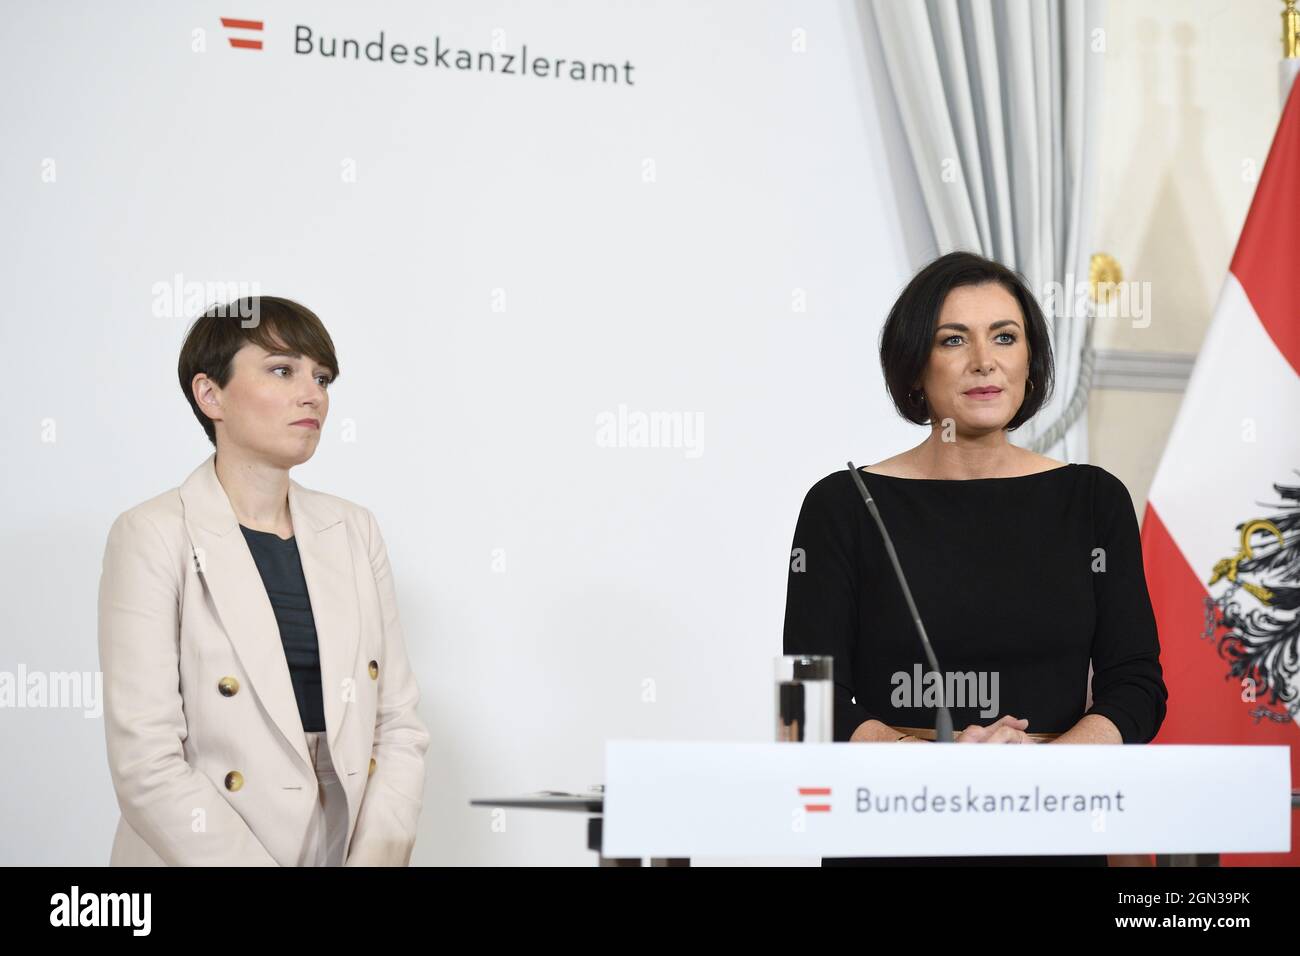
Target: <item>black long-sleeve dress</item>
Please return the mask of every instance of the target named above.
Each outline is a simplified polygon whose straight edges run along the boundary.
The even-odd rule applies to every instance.
[[[1149,743],[1164,720],[1167,695],[1160,664],[1157,629],[1145,581],[1138,526],[1131,497],[1121,481],[1098,466],[1071,463],[1029,476],[965,480],[912,479],[861,472],[891,537],[942,671],[998,673],[997,714],[981,716],[978,701],[950,708],[955,729],[988,724],[1007,714],[1028,719],[1027,732],[1065,733],[1087,713],[1109,717],[1126,743]],[[834,741],[846,741],[863,721],[873,718],[894,726],[933,727],[935,711],[897,693],[892,674],[912,674],[925,655],[877,527],[846,468],[818,481],[806,495],[797,523],[790,562],[784,630],[785,654],[828,654],[834,657]],[[1106,865],[1106,856],[828,858],[823,865]],[[1090,659],[1094,670],[1092,706],[1085,710]]]

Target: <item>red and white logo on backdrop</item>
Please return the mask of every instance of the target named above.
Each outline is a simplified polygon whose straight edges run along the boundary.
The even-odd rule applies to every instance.
[[[231,47],[239,49],[261,50],[264,46],[260,35],[263,30],[263,21],[237,18],[221,17],[221,23],[229,35],[228,40]],[[248,35],[251,31],[259,35],[253,37]]]

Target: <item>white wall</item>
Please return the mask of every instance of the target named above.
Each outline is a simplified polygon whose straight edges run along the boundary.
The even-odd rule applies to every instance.
[[[1100,148],[1098,211],[1093,251],[1107,251],[1118,259],[1128,280],[1150,283],[1150,313],[1141,322],[1103,321],[1096,330],[1097,348],[1195,354],[1201,347],[1279,118],[1280,3],[1215,0],[1124,0],[1108,3],[1104,119]],[[1125,480],[1141,516],[1148,489],[1182,398],[1181,393],[1100,390],[1093,393],[1089,409],[1091,458]]]
[[[178,483],[211,451],[174,379],[178,347],[197,306],[155,316],[156,282],[241,282],[300,299],[320,314],[336,339],[342,370],[318,454],[294,478],[373,508],[388,539],[408,645],[434,737],[417,863],[592,865],[581,817],[511,811],[503,834],[468,799],[599,783],[606,738],[765,739],[771,732],[771,659],[780,652],[787,551],[804,490],[848,459],[876,462],[922,439],[887,406],[875,349],[880,322],[926,242],[893,116],[879,113],[883,76],[856,3],[496,3],[450,0],[434,4],[263,3],[265,50],[231,50],[212,3],[10,5],[1,38],[0,163],[0,270],[10,297],[2,319],[4,490],[0,519],[0,671],[92,671],[97,667],[95,597],[106,531],[119,512]],[[100,721],[67,709],[1,709],[0,863],[106,863],[116,814]],[[610,86],[294,56],[292,25],[347,36],[489,48],[500,29],[508,50],[634,63],[634,86]],[[596,416],[623,406],[703,421],[701,455],[678,448],[599,448]],[[192,52],[193,30],[206,30],[207,51]],[[793,31],[805,30],[807,52],[792,52]]]

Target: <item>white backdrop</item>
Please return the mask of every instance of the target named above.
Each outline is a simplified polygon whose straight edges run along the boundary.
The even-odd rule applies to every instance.
[[[772,658],[780,653],[787,556],[803,492],[847,459],[875,462],[925,437],[895,417],[881,382],[876,342],[885,311],[927,248],[912,223],[924,221],[864,9],[851,2],[610,3],[606,2],[253,3],[8,4],[1,38],[0,265],[9,299],[2,323],[4,473],[0,672],[90,672],[96,670],[96,592],[107,527],[119,512],[178,483],[212,450],[175,382],[176,357],[185,328],[206,302],[185,300],[187,283],[240,283],[301,300],[321,316],[334,337],[342,370],[318,453],[292,477],[372,508],[387,538],[408,646],[433,739],[416,864],[591,864],[582,817],[511,810],[503,833],[469,798],[598,784],[606,738],[768,740],[772,732]],[[0,863],[105,863],[117,817],[100,719],[69,707],[1,709]],[[296,24],[323,36],[484,49],[632,65],[631,85],[295,55]],[[619,410],[674,415],[694,429],[694,447],[608,446],[597,422]],[[222,29],[221,15],[264,20],[261,34]],[[256,34],[263,50],[233,49],[226,39]]]

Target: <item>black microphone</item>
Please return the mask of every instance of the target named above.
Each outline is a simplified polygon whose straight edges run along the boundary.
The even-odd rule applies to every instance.
[[[894,568],[919,635],[931,670],[939,674],[939,691],[940,703],[936,717],[936,742],[953,742],[952,718],[945,701],[943,675],[914,601],[893,545],[876,505],[854,463],[850,461],[846,463],[868,509],[879,528],[886,549]]]

